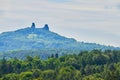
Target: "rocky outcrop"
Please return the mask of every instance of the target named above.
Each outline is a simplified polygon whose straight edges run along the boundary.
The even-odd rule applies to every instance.
[[[48,24],[44,24],[46,25],[42,28],[45,30],[48,30],[49,32],[49,28]]]
[[[31,28],[34,29],[35,27],[35,23],[32,23]]]

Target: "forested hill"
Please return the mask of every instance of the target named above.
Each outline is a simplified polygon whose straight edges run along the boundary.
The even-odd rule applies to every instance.
[[[4,57],[1,61],[0,59],[0,80],[120,80],[120,51],[115,51],[107,50],[103,52],[104,51],[97,50],[94,50],[90,51],[84,51],[77,55],[66,55],[58,58],[59,55],[57,54],[54,56],[48,57],[50,58],[46,60],[42,60],[38,57],[40,56],[33,57],[27,56],[25,60],[20,60],[16,58],[8,60],[7,61]]]
[[[118,48],[107,46],[97,44],[93,43],[89,43],[79,42],[72,38],[67,38],[63,36],[60,36],[59,34],[52,32],[49,30],[49,27],[46,23],[45,26],[42,28],[36,28],[35,23],[32,23],[31,27],[28,27],[23,29],[15,30],[17,31],[4,32],[1,34],[0,35],[0,52],[10,51],[15,50],[27,50],[44,49],[64,49],[71,50],[69,49],[76,50],[85,50],[102,49],[113,49],[111,50],[116,49],[120,49],[120,48]]]
[[[72,38],[67,38],[51,31],[50,30],[48,24],[44,24],[46,25],[42,28],[36,28],[35,23],[32,23],[31,27],[29,27],[17,30],[16,31],[4,32],[0,34],[0,58],[4,57],[5,56],[13,58],[15,57],[20,58],[25,58],[27,54],[28,55],[34,56],[37,55],[41,56],[41,58],[47,57],[49,53],[58,53],[62,55],[64,52],[64,54],[71,53],[71,54],[76,53],[78,54],[79,52],[87,50],[88,51],[90,51],[94,49],[107,50],[120,50],[120,48],[112,47],[113,46],[108,46],[92,43],[79,42]]]

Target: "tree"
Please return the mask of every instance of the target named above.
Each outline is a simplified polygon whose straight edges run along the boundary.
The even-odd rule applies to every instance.
[[[20,80],[32,80],[33,78],[33,73],[31,72],[22,72],[20,75]]]
[[[76,72],[73,67],[65,67],[61,68],[57,77],[57,80],[76,80],[75,76],[76,74],[75,75]]]
[[[45,70],[44,72],[43,70],[42,76],[44,80],[55,80],[55,75],[56,77],[54,70]]]
[[[18,76],[19,78],[18,74],[12,73],[10,74],[8,74],[3,77],[2,80],[18,80]]]
[[[57,52],[55,55],[55,58],[58,58],[59,56]]]

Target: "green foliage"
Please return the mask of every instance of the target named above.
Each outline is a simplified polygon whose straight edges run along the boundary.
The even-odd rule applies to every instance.
[[[17,75],[19,74],[12,73],[11,74],[7,74],[1,78],[3,79],[1,80],[17,80],[19,76]]]
[[[4,57],[1,61],[0,59],[0,80],[120,80],[120,51],[113,51],[109,50],[103,51],[98,50],[94,50],[89,52],[87,51],[81,52],[80,54],[76,55],[67,55],[59,57],[58,58],[58,54],[55,54],[55,57],[51,57],[46,60],[42,60],[38,57],[40,56],[30,57],[32,56],[27,56],[25,60],[20,60],[16,58],[8,60],[7,61]]]
[[[44,80],[54,80],[56,75],[55,76],[55,71],[53,70],[45,70],[44,72],[43,70],[42,76]]]
[[[20,80],[32,80],[32,72],[22,72],[20,75]]]

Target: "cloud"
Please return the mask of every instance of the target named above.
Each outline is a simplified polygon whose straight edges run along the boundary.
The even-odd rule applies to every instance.
[[[52,2],[50,1],[59,3],[70,2],[74,0],[46,0],[48,1]]]
[[[69,37],[73,37],[80,41],[82,40],[87,41],[100,43],[107,44],[115,45],[120,46],[119,35],[120,37],[120,23],[119,25],[120,18],[120,14],[119,5],[120,1],[118,0],[42,0],[38,1],[28,0],[22,0],[18,1],[14,0],[0,0],[0,23],[0,32],[4,31],[13,30],[14,30],[28,26],[30,25],[27,25],[32,23],[30,22],[36,22],[38,26],[42,26],[46,23],[47,23],[51,26],[51,30],[57,32],[61,34]],[[98,38],[98,36],[100,36],[99,40],[97,40]],[[111,39],[105,38],[109,36],[109,37]],[[84,32],[80,32],[83,30],[84,30]],[[116,41],[115,42],[115,43],[112,42]]]

